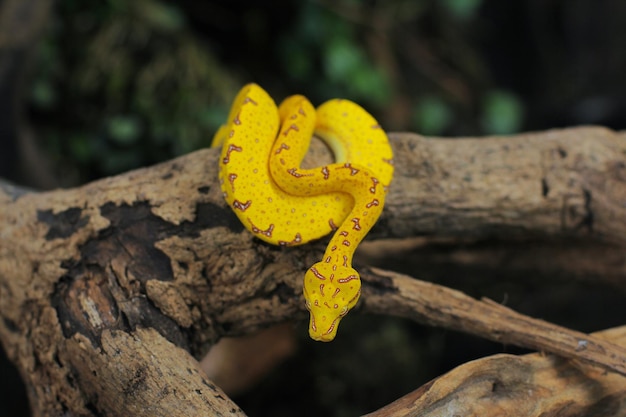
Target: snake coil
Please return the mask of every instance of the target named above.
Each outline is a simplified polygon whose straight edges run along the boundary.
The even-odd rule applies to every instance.
[[[283,246],[300,245],[334,232],[321,261],[310,267],[304,277],[304,294],[306,306],[310,313],[309,335],[315,340],[330,341],[334,339],[339,322],[358,301],[361,286],[359,274],[351,265],[355,249],[372,227],[382,212],[386,193],[393,176],[393,154],[386,135],[376,120],[362,108],[349,100],[333,99],[315,109],[306,97],[298,95],[288,97],[277,107],[272,98],[257,84],[249,84],[243,87],[233,102],[227,123],[216,132],[212,146],[222,146],[219,177],[225,199],[247,229],[257,237],[269,243]],[[335,154],[336,163],[312,169],[303,169],[299,167],[307,151],[313,134],[325,141]]]

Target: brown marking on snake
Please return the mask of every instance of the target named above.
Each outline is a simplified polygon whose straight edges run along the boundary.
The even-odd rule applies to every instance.
[[[357,230],[357,231],[361,230],[361,227],[359,221],[361,220],[357,217],[353,218],[350,220],[354,223],[353,230]]]
[[[324,286],[324,284],[322,283],[319,288],[320,288],[320,293],[323,298],[324,295],[324,290],[323,292]]]
[[[371,177],[372,183],[373,181],[373,186],[369,189],[372,194],[375,194],[376,192],[376,188],[379,183],[379,182],[376,177]]]
[[[251,200],[246,201],[248,202],[243,203],[238,200],[235,199],[232,205],[234,207],[233,208],[241,210],[243,212],[247,210],[251,205]]]
[[[345,278],[341,278],[336,281],[343,284],[352,280],[357,280],[360,278],[356,275],[351,275]]]
[[[284,137],[285,135],[286,137],[290,130],[300,131],[299,130],[298,125],[292,124],[283,132]]]
[[[330,263],[331,261],[331,256],[329,256],[325,259],[325,263]]]
[[[257,234],[261,234],[267,236],[267,237],[271,237],[274,229],[274,224],[270,224],[267,230],[262,230],[253,224],[253,223],[249,217],[248,220],[250,222],[252,231]]]
[[[283,143],[282,142],[280,146],[275,152],[275,154],[280,154],[283,149],[285,150],[289,150],[290,148],[287,144]]]
[[[345,255],[343,255],[343,265],[344,267],[348,267],[348,257]]]
[[[237,125],[241,125],[241,120],[239,118],[240,114],[240,110],[235,117],[233,121],[234,124]]]
[[[228,164],[230,161],[230,156],[231,152],[235,151],[238,152],[242,152],[243,148],[233,144],[230,144],[227,149],[226,155],[223,159],[223,164]]]
[[[340,292],[340,288],[336,288],[331,298],[335,298],[338,293]]]
[[[378,206],[379,204],[379,200],[377,199],[373,199],[370,203],[366,204],[367,209],[368,208],[371,208],[373,206]]]
[[[345,163],[344,165],[337,168],[335,169],[350,169],[350,175],[353,176],[357,174],[360,170],[356,168],[352,167],[350,163]]]
[[[252,103],[253,105],[257,105],[257,102],[252,99],[249,97],[245,97],[243,103],[243,104]]]
[[[324,166],[321,170],[322,173],[325,180],[327,180],[329,177],[329,171],[327,166]]]
[[[343,231],[339,233],[343,236],[346,237],[348,236],[348,232],[347,231]]]
[[[322,280],[326,280],[326,277],[319,272],[315,267],[311,267],[310,270],[318,279]]]
[[[335,328],[337,319],[335,319],[331,324],[328,330],[328,331],[325,332],[324,335],[330,334],[334,329]]]
[[[346,240],[345,239],[342,243],[343,245],[349,247],[350,245],[350,241]]]
[[[395,160],[391,159],[382,158],[383,162],[387,163],[393,166],[394,166],[394,161]]]
[[[228,175],[228,179],[231,186],[232,191],[234,194],[235,189],[234,182],[237,177],[237,174],[233,173],[232,173]]]
[[[287,170],[287,172],[296,178],[300,178],[306,176],[311,176],[314,174],[301,174],[297,172],[297,168],[291,168]]]
[[[300,243],[302,239],[300,233],[296,233],[296,234],[293,240],[289,242],[280,240],[278,241],[278,245],[283,246],[287,246],[294,245]]]
[[[329,222],[329,225],[333,231],[338,229],[338,226],[334,223],[333,219],[329,219],[328,224]]]

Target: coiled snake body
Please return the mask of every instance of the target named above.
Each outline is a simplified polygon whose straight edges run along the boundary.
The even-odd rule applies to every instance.
[[[304,295],[307,308],[310,312],[309,334],[314,340],[329,341],[335,337],[339,321],[358,301],[361,286],[359,274],[351,266],[354,251],[382,213],[387,188],[393,176],[392,152],[386,135],[374,118],[352,101],[333,99],[315,109],[305,97],[297,95],[286,98],[278,108],[270,96],[257,84],[247,84],[239,93],[233,103],[227,123],[220,128],[214,137],[213,146],[222,146],[220,165],[220,182],[226,201],[249,231],[266,242],[283,246],[300,245],[334,232],[322,259],[306,272],[304,280]],[[314,133],[330,146],[336,158],[336,163],[312,169],[301,169],[300,165]]]

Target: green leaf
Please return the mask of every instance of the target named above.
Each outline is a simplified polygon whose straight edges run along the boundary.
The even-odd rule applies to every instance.
[[[424,96],[418,103],[413,112],[413,122],[419,133],[426,135],[441,135],[445,129],[449,126],[452,120],[452,113],[447,103],[437,96]]]
[[[348,80],[360,66],[366,64],[360,48],[346,39],[342,38],[335,38],[329,42],[325,51],[324,62],[324,67],[326,74],[331,81],[341,81]]]
[[[368,100],[379,106],[383,106],[389,101],[391,94],[389,84],[384,74],[376,69],[368,66],[363,66],[354,72],[352,77],[349,80],[350,86],[358,96]]]
[[[509,92],[498,90],[493,90],[484,96],[482,122],[483,126],[486,132],[490,134],[511,134],[519,131],[523,117],[523,106],[515,95]]]
[[[482,3],[482,0],[444,0],[444,4],[451,14],[457,18],[462,20],[466,20],[472,18]]]
[[[107,128],[110,138],[118,144],[127,146],[136,143],[142,132],[141,126],[139,120],[133,116],[117,116],[110,119],[108,123]]]
[[[222,106],[207,106],[198,112],[198,122],[204,127],[215,130],[220,126],[226,122],[228,115],[228,109]]]
[[[52,85],[48,80],[41,79],[34,82],[32,86],[31,94],[33,102],[36,106],[43,108],[49,109],[53,107],[56,102],[57,98],[57,94]]]

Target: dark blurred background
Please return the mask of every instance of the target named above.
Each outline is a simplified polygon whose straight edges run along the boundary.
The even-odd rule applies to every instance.
[[[35,22],[39,35],[29,43],[0,43],[0,177],[38,189],[73,186],[161,161],[208,146],[215,130],[224,120],[232,98],[243,84],[254,80],[277,100],[294,93],[303,93],[316,104],[333,97],[351,98],[372,112],[388,131],[413,131],[428,135],[456,136],[502,134],[594,123],[621,130],[626,126],[626,5],[623,0],[370,0],[273,1],[59,0]],[[302,337],[298,354],[280,367],[259,387],[236,399],[249,415],[351,416],[374,410],[466,360],[498,352],[518,352],[507,347],[398,320],[354,315],[342,325],[344,334],[330,345],[314,344]],[[529,300],[536,284],[504,278],[502,283],[443,282],[474,295],[508,300],[513,308],[588,332],[619,324],[620,315],[608,314],[612,302],[624,312],[622,298],[608,289],[545,285]],[[0,366],[0,416],[28,416],[15,371],[4,359]],[[19,13],[9,10],[10,0],[0,0],[0,34],[18,37],[16,29],[41,0],[21,0]],[[579,290],[585,294],[585,306],[580,309]],[[561,309],[554,311],[555,296]],[[297,333],[306,334],[304,323]]]

